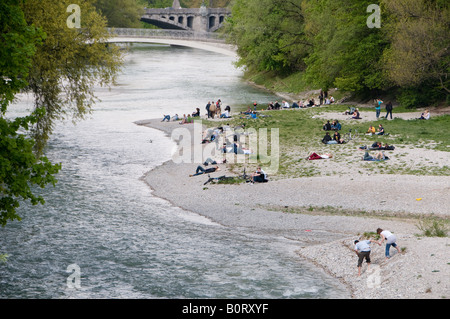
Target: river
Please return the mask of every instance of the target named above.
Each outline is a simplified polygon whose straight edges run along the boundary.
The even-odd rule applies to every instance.
[[[18,210],[23,221],[12,221],[0,230],[0,252],[8,255],[7,263],[0,265],[0,298],[39,299],[92,298],[343,298],[349,295],[338,282],[299,258],[294,251],[299,242],[253,233],[249,230],[228,228],[214,223],[194,213],[185,211],[155,197],[141,178],[146,172],[170,159],[174,144],[162,132],[134,124],[135,121],[153,118],[162,118],[162,114],[191,113],[198,107],[204,113],[206,102],[219,99],[234,108],[254,102],[265,103],[278,97],[246,84],[242,79],[242,72],[232,65],[232,58],[211,52],[188,48],[148,45],[133,45],[126,58],[125,66],[118,79],[118,85],[109,89],[99,87],[96,91],[101,101],[97,103],[91,116],[75,125],[68,121],[57,125],[45,152],[52,162],[63,163],[56,186],[38,190],[46,199],[46,205],[32,206],[24,203]],[[27,113],[31,107],[32,97],[22,96],[20,100],[11,108],[13,116]],[[73,272],[73,266],[77,267],[79,273]]]

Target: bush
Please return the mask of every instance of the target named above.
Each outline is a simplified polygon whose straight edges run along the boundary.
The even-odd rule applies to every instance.
[[[417,226],[419,230],[421,230],[424,236],[431,237],[446,237],[448,232],[448,221],[444,220],[430,219],[422,219]]]

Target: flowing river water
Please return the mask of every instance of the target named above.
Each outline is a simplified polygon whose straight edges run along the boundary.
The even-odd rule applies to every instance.
[[[347,298],[348,294],[337,280],[329,277],[301,259],[293,252],[300,243],[285,239],[253,233],[249,230],[228,228],[214,223],[194,213],[185,211],[153,195],[141,178],[146,172],[170,159],[174,144],[162,132],[137,125],[132,122],[153,118],[162,118],[163,114],[192,113],[198,106],[203,115],[207,101],[221,99],[225,105],[241,106],[254,102],[265,103],[278,97],[248,85],[242,79],[242,73],[232,65],[233,58],[197,49],[148,45],[132,45],[117,85],[111,89],[97,88],[97,94],[101,101],[97,103],[91,116],[75,125],[70,121],[58,124],[49,142],[46,154],[52,162],[63,163],[56,186],[40,190],[46,200],[46,205],[32,206],[24,203],[18,211],[23,221],[12,221],[0,230],[0,252],[9,256],[6,264],[0,264],[0,298],[229,298]],[[23,96],[16,104],[10,107],[13,116],[26,114],[31,108],[32,97]]]

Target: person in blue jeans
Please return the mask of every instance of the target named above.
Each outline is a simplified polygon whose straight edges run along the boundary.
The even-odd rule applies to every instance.
[[[390,247],[392,246],[397,249],[398,253],[401,253],[400,249],[397,244],[396,242],[397,240],[396,236],[389,231],[378,228],[377,231],[377,235],[378,233],[381,237],[381,241],[377,244],[381,245],[385,239],[386,241],[386,245],[385,254],[386,260],[390,258]]]
[[[376,118],[378,119],[380,115],[381,109],[381,104],[384,102],[380,99],[377,99],[376,108],[375,106],[376,112]]]
[[[392,116],[393,106],[391,101],[389,101],[386,105],[386,113],[385,117],[387,120],[388,116],[389,115],[390,115],[390,119],[392,119]]]
[[[196,173],[192,175],[189,175],[190,177],[195,176],[201,175],[203,174],[212,173],[220,170],[218,166],[217,165],[214,167],[208,168],[206,169],[199,165],[196,170]]]

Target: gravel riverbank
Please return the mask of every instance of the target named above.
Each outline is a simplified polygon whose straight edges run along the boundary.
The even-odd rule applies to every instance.
[[[144,179],[155,195],[170,201],[174,205],[199,214],[228,227],[242,227],[255,232],[264,232],[298,241],[298,254],[346,284],[354,298],[398,298],[409,299],[426,298],[437,299],[450,297],[449,279],[450,275],[450,242],[448,237],[440,238],[419,236],[418,219],[403,219],[404,216],[427,216],[431,215],[447,218],[450,214],[450,176],[440,176],[351,174],[298,178],[273,180],[262,184],[235,184],[231,185],[203,184],[208,178],[204,175],[189,177],[200,163],[176,163],[171,160],[149,172]],[[366,232],[374,232],[378,227],[389,230],[397,236],[402,253],[396,254],[396,249],[391,249],[393,257],[385,262],[384,247],[373,244],[371,269],[367,270],[364,263],[361,277],[357,276],[357,255],[352,251],[353,241]],[[168,123],[155,119],[136,122],[136,124],[164,131],[169,137],[174,129],[182,127],[192,129],[192,125],[179,125],[177,121]],[[227,164],[219,164],[221,171],[212,173],[211,177],[234,174],[228,171]],[[450,163],[449,152],[438,152],[443,162]],[[323,213],[319,207],[336,208],[336,213]],[[347,211],[357,213],[344,216],[342,212]],[[374,190],[366,185],[381,185]]]

